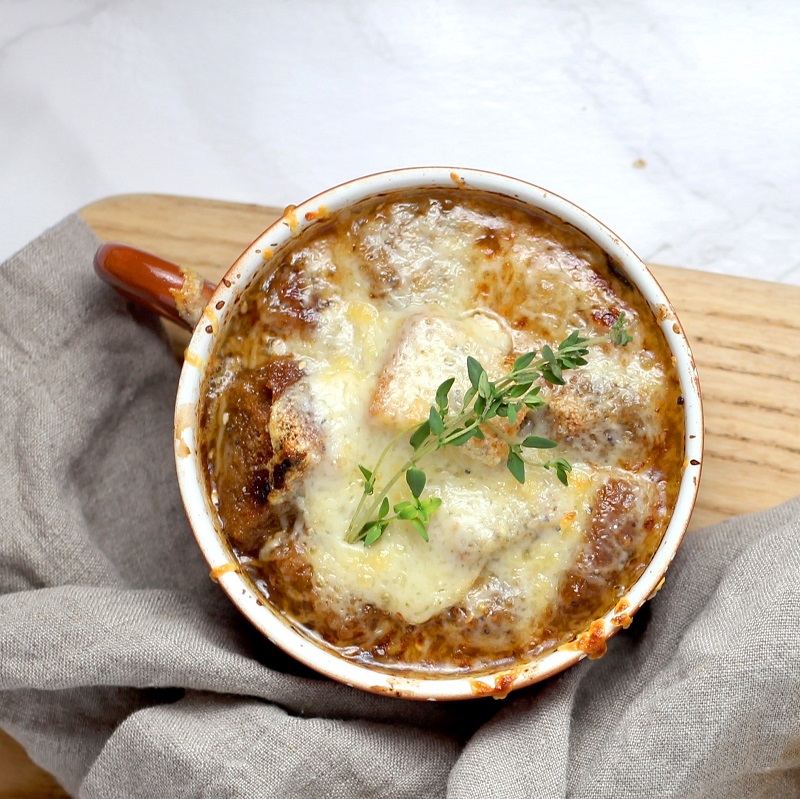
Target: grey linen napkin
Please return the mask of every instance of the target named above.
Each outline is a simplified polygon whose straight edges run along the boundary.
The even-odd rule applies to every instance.
[[[500,701],[488,700],[443,704],[405,702],[367,695],[313,675],[270,645],[241,617],[210,579],[182,511],[172,463],[171,420],[178,370],[155,319],[131,308],[95,278],[90,263],[98,241],[75,215],[53,228],[0,268],[5,303],[0,322],[0,394],[2,401],[0,572],[0,724],[72,793],[81,797],[453,797],[800,797],[800,498],[766,513],[732,521],[689,536],[671,568],[665,588],[610,645],[608,654]]]

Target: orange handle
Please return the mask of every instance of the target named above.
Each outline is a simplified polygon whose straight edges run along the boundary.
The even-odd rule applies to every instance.
[[[193,270],[181,267],[144,251],[118,243],[106,243],[98,249],[94,258],[94,267],[97,274],[121,294],[190,330],[195,326],[216,287]]]

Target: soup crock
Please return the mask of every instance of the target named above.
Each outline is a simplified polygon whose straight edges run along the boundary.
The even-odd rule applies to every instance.
[[[606,639],[629,624],[634,613],[658,591],[688,526],[698,489],[703,447],[702,407],[698,380],[689,344],[667,297],[645,265],[621,239],[584,210],[552,192],[514,178],[478,170],[439,167],[402,169],[367,176],[339,185],[286,210],[285,214],[248,246],[215,289],[188,271],[114,243],[102,246],[95,261],[98,273],[123,293],[167,315],[178,315],[194,330],[184,358],[175,407],[174,444],[177,475],[184,506],[198,544],[216,580],[234,604],[258,630],[293,657],[322,674],[353,687],[380,694],[418,700],[448,700],[503,695],[553,675],[589,656],[603,653]],[[347,660],[312,639],[268,604],[242,569],[220,528],[206,485],[198,445],[198,409],[205,382],[208,363],[240,295],[298,235],[321,218],[366,200],[402,190],[455,187],[467,192],[474,190],[516,200],[535,210],[541,210],[584,233],[604,251],[645,298],[656,319],[673,356],[683,398],[685,456],[678,495],[666,532],[651,562],[615,607],[580,635],[577,641],[527,662],[486,674],[438,677],[402,676]],[[133,285],[141,278],[146,287]]]

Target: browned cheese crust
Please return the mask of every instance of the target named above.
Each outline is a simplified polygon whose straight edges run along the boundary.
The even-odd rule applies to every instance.
[[[212,360],[202,414],[201,447],[208,487],[215,501],[220,524],[257,588],[279,612],[346,658],[403,673],[476,673],[531,659],[573,639],[614,606],[642,573],[664,534],[677,491],[683,457],[683,427],[678,383],[667,347],[649,308],[602,251],[576,230],[546,216],[470,192],[441,190],[392,197],[317,223],[284,254],[278,254],[244,296]],[[435,216],[445,227],[461,218],[483,220],[472,226],[471,294],[464,302],[502,319],[515,338],[506,362],[530,347],[554,346],[576,328],[586,335],[603,335],[623,310],[635,328],[635,343],[666,376],[652,407],[643,408],[623,373],[609,376],[599,370],[570,372],[565,387],[545,386],[546,409],[506,430],[545,435],[561,443],[568,459],[596,467],[596,483],[585,494],[586,523],[547,610],[533,623],[520,624],[512,597],[491,582],[501,579],[485,568],[472,587],[492,598],[477,614],[465,599],[416,624],[355,594],[335,602],[318,586],[307,550],[309,542],[298,494],[327,449],[325,421],[298,402],[307,364],[284,345],[288,335],[312,338],[329,303],[345,283],[339,266],[345,257],[376,307],[391,309],[428,290],[435,277],[429,265],[403,274],[386,250],[403,253],[410,222],[393,211],[398,203],[420,216]],[[497,438],[464,457],[504,469],[505,445]],[[310,264],[306,244],[327,240],[333,255],[330,265]],[[572,518],[537,518],[521,526],[552,531],[572,523]],[[392,410],[376,391],[371,413],[391,420]],[[533,236],[542,242],[536,253],[518,243]],[[613,456],[616,471],[603,473],[603,464]]]

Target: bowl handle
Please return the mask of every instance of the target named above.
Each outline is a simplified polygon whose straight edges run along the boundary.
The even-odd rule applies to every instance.
[[[190,330],[194,328],[216,287],[192,269],[179,266],[144,251],[122,244],[112,242],[102,245],[97,251],[94,258],[94,268],[99,277],[109,284],[125,297],[148,308]]]

